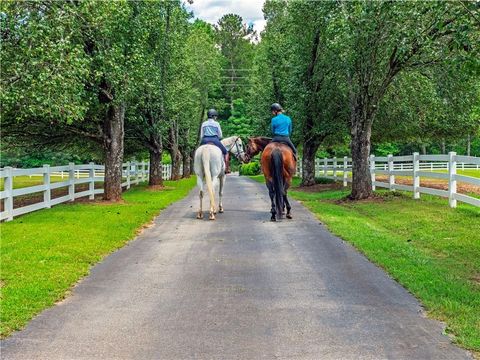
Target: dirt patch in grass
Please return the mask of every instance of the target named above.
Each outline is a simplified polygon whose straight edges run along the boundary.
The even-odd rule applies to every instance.
[[[471,281],[476,285],[480,287],[480,272],[479,274],[475,274],[471,277],[470,278]]]
[[[324,191],[334,190],[338,190],[343,188],[343,185],[340,183],[332,183],[330,184],[317,184],[310,186],[300,186],[295,188],[295,190],[301,191],[309,193],[314,193]]]
[[[421,179],[421,187],[427,187],[442,190],[448,190],[448,184],[445,180],[437,179]],[[478,186],[460,182],[457,181],[457,192],[464,194],[470,194],[472,193],[480,195],[480,187]],[[395,181],[397,184],[408,185],[413,185],[413,178],[396,178]],[[388,176],[377,176],[375,180],[383,182],[388,182]]]
[[[336,200],[332,201],[334,203],[340,205],[358,204],[361,203],[361,204],[368,203],[381,203],[385,201],[385,197],[380,195],[374,194],[370,197],[365,199],[358,200],[354,200],[349,197],[348,196],[341,199]]]

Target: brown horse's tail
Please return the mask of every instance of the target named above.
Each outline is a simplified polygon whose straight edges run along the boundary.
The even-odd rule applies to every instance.
[[[275,200],[277,217],[281,220],[284,207],[284,190],[283,167],[283,156],[281,150],[276,149],[271,152],[271,161],[272,175],[275,194]]]

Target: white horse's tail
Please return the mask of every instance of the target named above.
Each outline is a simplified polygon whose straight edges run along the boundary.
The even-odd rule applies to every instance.
[[[214,192],[211,174],[210,165],[210,152],[208,148],[205,148],[202,154],[202,160],[206,184],[210,199],[211,209],[215,209],[215,201]]]

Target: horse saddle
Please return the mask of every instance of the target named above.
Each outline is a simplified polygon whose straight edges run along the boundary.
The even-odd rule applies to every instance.
[[[290,145],[287,141],[280,140],[271,141],[274,143],[279,143],[287,146],[290,151],[291,151],[293,156],[296,162],[297,160],[297,156],[293,150]]]

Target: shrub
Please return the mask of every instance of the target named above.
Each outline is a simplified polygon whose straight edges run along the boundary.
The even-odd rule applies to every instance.
[[[252,175],[256,175],[260,174],[261,171],[260,166],[258,162],[253,162],[246,164],[242,164],[239,169],[239,174],[242,175],[250,176]]]
[[[315,183],[318,184],[330,184],[335,183],[335,180],[323,177],[316,177],[315,179]]]

